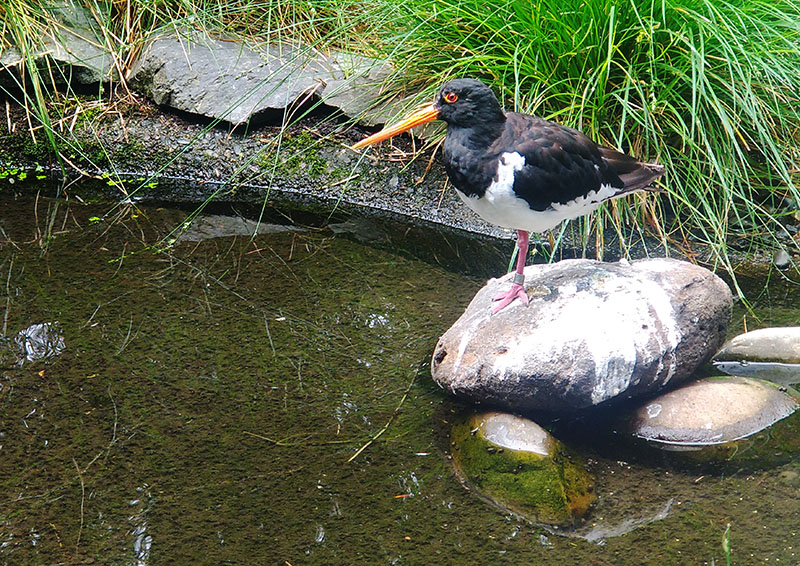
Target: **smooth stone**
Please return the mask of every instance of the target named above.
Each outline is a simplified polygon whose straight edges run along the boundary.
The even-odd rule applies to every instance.
[[[569,453],[560,442],[533,421],[511,414],[489,412],[470,416],[453,426],[451,434],[453,462],[459,479],[485,499],[505,511],[509,511],[535,523],[548,525],[571,526],[586,514],[594,498],[594,480],[573,454]]]
[[[785,249],[781,249],[776,251],[773,255],[773,261],[774,265],[780,269],[788,267],[790,264],[792,259],[788,252],[787,253]]]
[[[533,411],[566,412],[652,393],[665,386],[683,382],[718,349],[724,339],[730,315],[732,297],[727,285],[710,271],[690,263],[669,259],[651,259],[629,262],[606,263],[590,260],[568,260],[553,264],[528,266],[525,271],[529,305],[517,301],[492,316],[492,298],[510,285],[510,275],[489,281],[471,302],[465,312],[439,340],[432,358],[432,377],[440,386],[471,402],[489,404],[511,412],[529,413]]]
[[[555,444],[553,437],[544,429],[533,421],[510,414],[504,413],[489,413],[484,415],[479,425],[479,432],[486,441],[498,447],[513,450],[532,453],[547,457],[553,455]]]
[[[746,438],[759,432],[794,413],[800,405],[800,394],[794,391],[766,381],[734,376],[708,378],[692,382],[653,399],[636,411],[630,422],[630,432],[635,436],[661,445],[665,448],[688,449],[711,445],[719,445]]]
[[[713,363],[716,369],[728,374],[763,379],[784,385],[800,384],[800,327],[775,327],[761,329],[738,335],[727,342],[715,356]]]
[[[722,361],[776,362],[790,364],[800,364],[800,326],[796,327],[779,327],[765,328],[748,332],[737,336],[726,342],[714,358],[715,362]]]

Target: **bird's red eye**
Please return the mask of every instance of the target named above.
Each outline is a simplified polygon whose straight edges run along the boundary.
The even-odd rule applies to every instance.
[[[453,103],[457,101],[458,97],[456,93],[452,92],[448,92],[444,94],[444,100],[448,103]]]

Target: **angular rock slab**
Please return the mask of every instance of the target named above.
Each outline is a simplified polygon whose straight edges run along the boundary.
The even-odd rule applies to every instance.
[[[276,45],[262,46],[215,38],[193,32],[160,36],[150,42],[132,68],[129,77],[130,84],[160,105],[237,125],[245,123],[269,111],[281,111],[300,101],[317,98],[351,116],[363,115],[367,123],[383,122],[385,110],[370,111],[376,97],[380,96],[382,85],[392,71],[386,63],[364,57],[341,53],[324,54],[300,45]]]
[[[526,288],[530,301],[527,306],[517,301],[495,315],[491,315],[492,298],[510,284],[510,275],[490,281],[481,289],[456,323],[440,338],[432,357],[432,377],[440,386],[469,401],[490,404],[512,412],[528,413],[533,411],[566,412],[651,393],[669,384],[674,385],[688,379],[695,370],[710,358],[724,340],[732,302],[731,292],[723,281],[708,270],[686,262],[669,259],[652,259],[629,262],[606,263],[590,260],[568,260],[549,265],[535,265],[526,267]]]
[[[115,80],[117,76],[114,66],[114,56],[106,47],[102,31],[88,10],[69,1],[59,1],[51,4],[48,8],[48,14],[57,24],[52,24],[43,32],[43,47],[30,55],[30,61],[14,48],[5,49],[0,46],[0,87],[17,88],[22,84],[21,74],[25,65],[34,62],[41,66],[47,64],[44,60],[48,57],[61,71],[50,74],[57,84],[68,82],[88,85]]]
[[[692,382],[654,398],[636,412],[631,420],[631,433],[640,438],[669,446],[682,447],[717,445],[742,439],[757,433],[794,413],[800,406],[800,394],[766,381],[733,376],[708,378]]]
[[[69,80],[81,84],[91,84],[110,81],[116,78],[113,53],[109,52],[101,29],[88,10],[72,2],[55,2],[49,13],[64,25],[55,26],[46,33],[44,39],[45,53],[58,63],[68,68]]]

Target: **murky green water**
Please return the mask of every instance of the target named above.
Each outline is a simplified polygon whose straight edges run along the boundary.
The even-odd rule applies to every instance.
[[[437,338],[458,316],[482,281],[316,229],[180,243],[158,254],[150,248],[186,217],[180,210],[125,208],[100,221],[110,206],[15,198],[7,192],[0,195],[0,332],[10,339],[33,324],[59,322],[66,349],[54,359],[14,364],[7,355],[0,371],[0,564],[276,564],[280,565],[427,564],[726,564],[721,540],[729,523],[733,564],[799,564],[800,556],[800,459],[765,469],[685,470],[613,445],[582,447],[597,478],[598,508],[615,516],[591,515],[588,520],[622,532],[642,522],[628,534],[591,541],[558,536],[497,511],[457,482],[448,457],[449,418],[460,408],[430,381],[427,364]],[[791,296],[780,290],[780,304],[763,297],[761,326],[800,317],[787,303]],[[432,248],[448,245],[432,236]]]

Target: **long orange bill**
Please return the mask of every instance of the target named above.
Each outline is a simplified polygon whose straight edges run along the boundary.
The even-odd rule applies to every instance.
[[[380,131],[358,142],[350,148],[357,149],[383,141],[408,130],[418,125],[429,122],[436,119],[439,115],[439,111],[433,104],[412,114],[397,124],[387,127]]]

